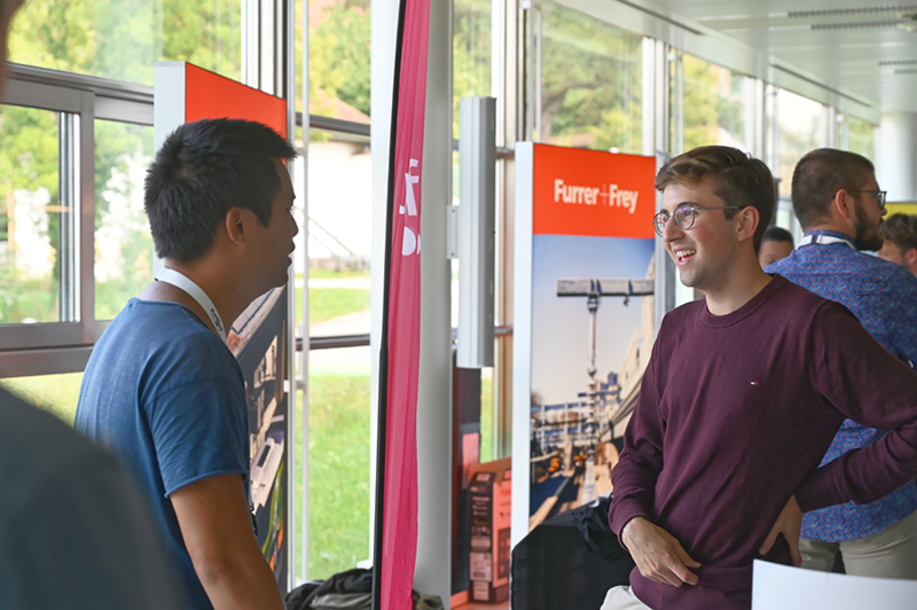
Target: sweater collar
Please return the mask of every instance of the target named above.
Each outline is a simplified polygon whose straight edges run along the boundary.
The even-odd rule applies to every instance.
[[[757,294],[740,308],[728,314],[720,316],[710,313],[705,304],[702,313],[702,321],[704,325],[713,328],[724,328],[738,323],[754,313],[762,306],[778,291],[788,283],[788,280],[777,274],[772,274],[773,279]]]

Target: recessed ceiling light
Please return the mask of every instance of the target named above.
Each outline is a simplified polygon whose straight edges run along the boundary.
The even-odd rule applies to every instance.
[[[912,25],[909,23],[905,24],[898,21],[876,21],[874,22],[856,22],[844,23],[822,24],[811,24],[810,28],[817,31],[822,30],[836,30],[859,29],[886,28],[893,28],[906,25]]]
[[[917,5],[885,5],[881,6],[859,7],[840,9],[815,10],[811,11],[791,11],[785,14],[789,18],[804,18],[821,17],[850,15],[871,14],[887,12],[894,12],[899,13],[911,11],[917,11]]]

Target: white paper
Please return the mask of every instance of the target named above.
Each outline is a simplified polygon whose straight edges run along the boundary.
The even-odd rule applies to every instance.
[[[790,567],[757,560],[753,564],[752,610],[812,610],[828,608],[832,610],[861,610],[865,608],[880,608],[884,610],[914,610],[917,606],[917,581],[886,579],[844,575]]]

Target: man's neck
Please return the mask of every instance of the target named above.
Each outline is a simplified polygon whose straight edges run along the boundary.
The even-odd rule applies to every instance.
[[[226,277],[221,266],[212,264],[209,259],[186,265],[178,263],[167,258],[164,266],[182,274],[199,286],[210,299],[222,319],[224,328],[228,331],[234,321],[253,299],[246,300],[245,290],[239,291],[238,282],[231,277]],[[205,324],[216,332],[216,327],[202,305],[188,293],[181,289],[165,282],[154,281],[140,293],[139,298],[146,300],[178,303],[191,309]]]
[[[754,264],[740,264],[728,275],[720,285],[703,290],[706,300],[707,308],[711,314],[718,316],[728,315],[738,310],[756,296],[773,278],[764,272],[755,259]]]
[[[807,233],[818,230],[828,230],[841,233],[853,239],[856,238],[849,227],[843,226],[839,223],[832,221],[824,221],[816,223],[804,228],[804,232]]]

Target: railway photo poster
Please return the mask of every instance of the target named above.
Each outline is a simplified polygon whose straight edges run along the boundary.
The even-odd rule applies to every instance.
[[[637,398],[654,339],[654,234],[652,220],[657,204],[653,187],[656,158],[528,143],[516,145],[515,257],[514,304],[512,546],[516,545],[529,531],[547,519],[590,502],[611,491],[610,471],[617,462],[622,436]]]

